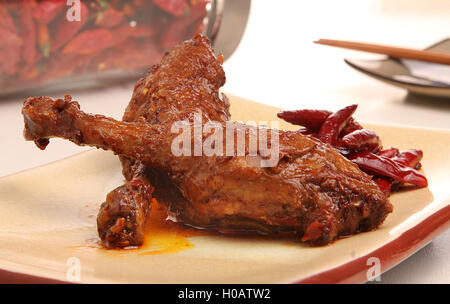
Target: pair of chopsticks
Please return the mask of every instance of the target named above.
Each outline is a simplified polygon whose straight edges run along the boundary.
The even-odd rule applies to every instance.
[[[408,48],[388,46],[376,44],[355,42],[338,40],[322,39],[313,42],[319,44],[326,45],[343,48],[374,53],[387,55],[395,58],[404,59],[410,59],[429,62],[444,64],[450,65],[450,53],[446,53],[442,52],[425,50],[420,50]]]

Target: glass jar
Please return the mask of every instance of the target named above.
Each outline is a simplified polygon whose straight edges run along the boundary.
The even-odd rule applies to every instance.
[[[28,0],[10,1],[6,0],[0,2],[0,77],[0,96],[15,93],[36,93],[71,88],[87,87],[127,80],[135,80],[143,75],[148,67],[159,62],[165,51],[171,47],[199,33],[204,33],[214,42],[219,34],[226,7],[232,10],[240,0],[86,0]],[[246,18],[243,27],[235,39],[239,41],[245,28]],[[248,11],[244,14],[248,17]]]

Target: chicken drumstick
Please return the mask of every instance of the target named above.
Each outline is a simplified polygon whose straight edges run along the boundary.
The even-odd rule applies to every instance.
[[[235,128],[250,130],[248,126],[238,123],[227,124],[229,117],[227,99],[219,97],[218,90],[226,80],[220,63],[215,57],[206,38],[202,36],[197,37],[171,50],[163,59],[160,65],[151,69],[147,77],[138,82],[132,99],[122,122],[99,115],[89,115],[81,111],[78,104],[68,98],[56,100],[44,97],[30,98],[24,101],[25,139],[33,140],[43,148],[51,137],[62,137],[81,145],[89,145],[113,151],[122,157],[126,176],[133,172],[128,164],[135,162],[157,172],[179,191],[182,199],[170,203],[169,207],[178,220],[191,225],[206,228],[248,230],[263,233],[276,233],[282,231],[296,232],[312,245],[326,244],[341,236],[377,228],[392,210],[392,206],[371,178],[331,147],[298,132],[271,130],[280,139],[276,165],[272,167],[261,167],[254,164],[262,159],[259,149],[256,157],[240,156],[235,149],[233,156],[207,155],[193,156],[173,155],[172,144],[178,135],[170,131],[175,121],[186,121],[189,127],[195,128],[195,114],[201,115],[203,125],[213,120],[225,129],[231,125]],[[245,131],[245,143],[248,148],[250,132]],[[207,135],[202,134],[202,143]],[[197,140],[192,135],[191,142]]]

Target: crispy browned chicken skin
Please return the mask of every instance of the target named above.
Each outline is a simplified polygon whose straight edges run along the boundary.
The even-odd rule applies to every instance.
[[[146,222],[149,216],[152,196],[154,189],[150,184],[142,168],[135,169],[133,178],[129,181],[110,192],[106,197],[106,201],[101,206],[97,218],[97,223],[98,233],[104,246],[108,248],[119,248],[142,245],[144,239],[145,227]]]
[[[331,147],[312,138],[292,131],[272,130],[279,135],[278,164],[272,167],[254,166],[262,157],[235,156],[217,156],[173,156],[171,145],[177,134],[171,133],[171,127],[174,121],[186,120],[193,124],[194,114],[201,112],[203,123],[213,120],[225,125],[229,118],[227,98],[219,96],[219,88],[225,83],[225,76],[220,63],[214,56],[207,38],[199,35],[172,49],[162,60],[161,64],[152,68],[146,77],[138,82],[122,122],[99,115],[90,115],[81,111],[78,104],[68,98],[56,100],[44,97],[30,98],[24,102],[25,136],[27,140],[33,140],[41,147],[45,147],[50,137],[62,137],[81,145],[89,145],[113,151],[122,157],[125,176],[131,180],[134,173],[133,166],[145,166],[150,180],[157,178],[164,189],[174,200],[169,203],[170,211],[183,223],[204,228],[253,231],[262,233],[295,232],[312,245],[327,244],[339,237],[377,228],[392,210],[392,206],[371,178]],[[249,129],[244,124],[234,123],[233,127]],[[249,134],[247,130],[245,138],[248,148]]]

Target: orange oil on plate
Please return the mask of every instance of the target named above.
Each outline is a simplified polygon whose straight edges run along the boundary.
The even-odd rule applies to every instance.
[[[87,239],[84,246],[74,246],[69,248],[76,251],[84,250],[102,250],[104,253],[116,255],[127,255],[131,254],[144,255],[149,255],[171,253],[175,253],[195,247],[189,240],[190,237],[216,234],[215,232],[206,230],[195,229],[167,219],[168,215],[167,208],[154,198],[151,203],[151,211],[146,226],[144,244],[138,247],[132,247],[120,249],[107,249],[102,246],[98,236]]]
[[[153,198],[151,205],[151,211],[146,226],[144,244],[138,247],[132,247],[121,249],[107,249],[102,246],[98,237],[89,238],[86,242],[86,246],[81,246],[71,247],[71,249],[79,250],[100,249],[107,254],[118,255],[127,255],[131,254],[138,255],[152,255],[159,254],[174,253],[190,249],[195,245],[188,239],[195,236],[218,235],[225,237],[231,237],[245,239],[273,240],[273,236],[256,235],[252,233],[240,233],[223,231],[219,232],[208,230],[195,229],[167,219],[168,215],[166,206]],[[283,242],[283,245],[290,246],[298,246],[299,242],[297,238],[291,234],[282,235],[277,235],[277,239]]]
[[[174,222],[167,219],[168,214],[165,206],[154,199],[152,202],[152,207],[149,218],[147,222],[144,244],[139,249],[140,254],[147,255],[179,252],[195,247],[189,240],[189,237],[215,234],[214,232],[196,229],[185,226],[180,223]]]

